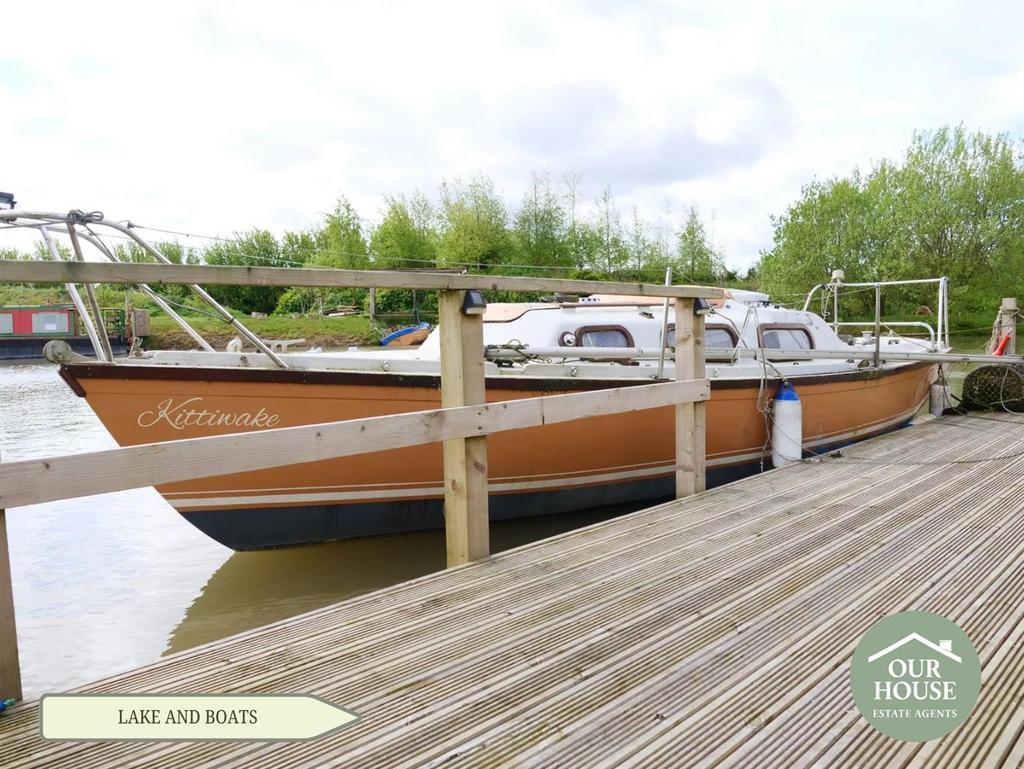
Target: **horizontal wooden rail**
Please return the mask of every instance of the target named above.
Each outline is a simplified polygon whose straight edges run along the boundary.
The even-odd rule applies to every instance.
[[[148,444],[94,452],[0,464],[0,509],[129,489],[393,449],[598,416],[708,400],[710,389],[704,378],[668,382],[391,415],[344,421]]]
[[[0,283],[95,283],[243,285],[325,287],[403,288],[412,289],[506,291],[535,291],[577,293],[594,293],[686,298],[721,298],[723,289],[706,286],[688,286],[543,278],[419,272],[233,266],[96,263],[71,263],[0,260]]]

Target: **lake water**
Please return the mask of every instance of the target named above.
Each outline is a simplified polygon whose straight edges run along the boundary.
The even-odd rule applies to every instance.
[[[7,522],[25,699],[67,689],[157,660],[160,656],[221,638],[442,568],[445,560],[443,532],[437,531],[257,552],[234,553],[196,531],[150,488],[8,510]],[[52,364],[0,365],[0,460],[7,461],[111,448],[117,446],[86,404],[66,387]],[[493,549],[501,550],[607,518],[612,512],[600,512],[504,523],[492,527]]]

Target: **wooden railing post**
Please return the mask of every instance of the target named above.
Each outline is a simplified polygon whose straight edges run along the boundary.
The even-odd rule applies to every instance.
[[[1016,355],[1016,327],[1018,320],[1018,308],[1017,299],[1015,298],[1003,298],[1001,303],[1000,314],[1000,318],[1001,336],[1010,336],[1009,341],[1004,350],[1004,355]]]
[[[445,440],[443,446],[445,497],[444,504],[448,567],[455,566],[489,555],[488,482],[486,436]],[[485,402],[483,328],[482,315],[465,315],[462,310],[465,291],[444,290],[439,292],[439,318],[441,349],[442,408],[480,404]]]
[[[698,490],[696,475],[698,466],[697,457],[698,444],[696,425],[696,404],[692,402],[677,404],[675,417],[676,473],[676,497],[680,498],[691,495]],[[694,300],[676,297],[674,301],[675,315],[675,367],[677,380],[694,379],[696,374],[696,360]]]
[[[0,700],[10,698],[22,700],[22,690],[12,587],[12,580],[5,511],[0,508]]]
[[[706,490],[706,401],[699,401],[693,404],[694,412],[694,491],[698,492]],[[694,315],[693,347],[694,379],[706,379],[705,358],[705,314]]]

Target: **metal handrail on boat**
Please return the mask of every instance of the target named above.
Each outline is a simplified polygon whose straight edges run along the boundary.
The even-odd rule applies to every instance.
[[[915,327],[922,328],[928,331],[930,344],[934,345],[937,338],[936,329],[926,322],[922,321],[883,321],[881,326],[888,327]],[[840,327],[857,327],[874,326],[874,321],[865,321],[861,322],[855,321],[849,321],[836,324]]]
[[[661,352],[650,348],[596,347],[568,347],[490,345],[485,348],[485,359],[492,361],[520,361],[537,358],[614,361],[619,360],[657,360]],[[740,359],[772,361],[859,360],[874,360],[875,350],[866,346],[859,349],[852,347],[846,350],[800,349],[705,348],[706,360],[733,361]],[[908,361],[960,363],[1004,363],[1024,361],[1020,356],[1016,357],[929,351],[883,350],[880,357],[885,362]]]
[[[834,270],[830,282],[816,285],[807,294],[803,308],[805,312],[809,310],[812,299],[819,290],[827,291],[832,296],[833,312],[832,325],[837,334],[840,326],[851,324],[839,322],[839,300],[841,288],[875,288],[875,319],[873,323],[859,323],[855,325],[874,325],[876,341],[880,336],[881,318],[881,289],[885,287],[911,285],[937,284],[938,289],[937,322],[937,328],[933,331],[928,324],[929,331],[934,334],[933,342],[947,349],[950,347],[948,309],[949,278],[945,276],[933,278],[864,282],[845,282],[843,270]],[[887,322],[889,326],[907,325],[912,322]]]
[[[108,220],[99,212],[71,211],[65,214],[17,210],[0,210],[0,222],[17,222],[16,226],[39,230],[56,261],[61,259],[49,233],[57,231],[67,234],[71,240],[75,258],[79,261],[85,261],[79,241],[89,242],[108,262],[123,263],[93,228],[106,227],[130,239],[158,262],[168,265],[174,264],[160,250],[135,233],[131,224]],[[198,284],[188,284],[189,288],[221,318],[269,358],[278,367],[288,369],[287,363],[279,356],[262,339],[243,324]],[[205,350],[213,351],[213,347],[148,285],[136,284],[137,288],[153,301]],[[113,363],[113,357],[100,336],[90,333],[90,339],[99,360]],[[91,304],[96,305],[91,286],[85,285]],[[73,300],[78,293],[69,289]]]

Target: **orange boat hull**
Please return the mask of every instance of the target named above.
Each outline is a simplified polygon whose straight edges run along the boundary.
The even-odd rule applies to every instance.
[[[436,376],[79,364],[62,366],[62,376],[88,403],[121,446],[439,408],[440,397]],[[251,549],[442,526],[442,453],[439,443],[165,485],[157,490],[195,526],[233,549]],[[492,518],[503,518],[572,511],[605,505],[636,504],[670,496],[673,488],[674,424],[671,407],[494,434],[487,439]],[[903,426],[920,407],[936,374],[934,364],[911,364],[894,370],[793,378],[803,404],[803,444],[816,452]],[[767,442],[764,415],[757,410],[758,380],[712,380],[712,396],[707,408],[708,486],[760,470]],[[524,380],[488,379],[489,402],[578,390],[622,386],[621,380]]]

